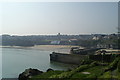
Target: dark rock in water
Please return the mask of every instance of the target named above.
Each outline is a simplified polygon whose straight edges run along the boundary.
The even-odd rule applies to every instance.
[[[47,72],[50,71],[55,71],[53,69],[49,68],[47,71]]]
[[[29,68],[31,69],[26,69],[24,72],[19,75],[18,79],[21,80],[27,80],[32,77],[32,76],[39,75],[44,72],[37,70],[39,69],[33,69]]]

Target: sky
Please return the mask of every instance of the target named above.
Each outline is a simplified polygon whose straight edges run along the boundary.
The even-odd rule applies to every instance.
[[[117,33],[118,21],[118,3],[116,2],[7,2],[9,3],[3,2],[5,3],[0,3],[1,4],[0,9],[1,9],[0,18],[1,32],[0,34],[20,35],[50,35],[59,33],[64,34],[106,34]]]

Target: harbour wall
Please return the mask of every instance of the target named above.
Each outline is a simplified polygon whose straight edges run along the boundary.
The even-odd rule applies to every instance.
[[[60,53],[52,52],[54,53],[50,54],[50,59],[51,61],[55,61],[64,63],[73,64],[80,64],[82,60],[87,59],[88,59],[88,55],[84,55],[74,54],[68,54]]]
[[[120,56],[120,55],[110,55],[112,54],[106,55],[86,55],[72,54],[68,54],[60,53],[52,52],[54,53],[50,54],[50,59],[51,61],[55,61],[69,64],[81,64],[82,60],[87,60],[85,59],[90,60],[98,61],[107,62],[112,62],[115,58],[116,56]]]

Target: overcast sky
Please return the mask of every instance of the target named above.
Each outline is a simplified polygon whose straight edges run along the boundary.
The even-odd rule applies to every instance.
[[[23,2],[19,3],[15,2],[14,3],[10,2],[12,3],[2,3],[1,12],[2,12],[0,16],[1,17],[2,17],[1,21],[2,31],[0,34],[10,34],[25,35],[29,35],[33,34],[33,35],[37,34],[38,35],[55,34],[59,33],[64,34],[86,34],[103,33],[107,33],[107,34],[111,33],[115,33],[117,32],[118,22],[118,3],[116,2],[30,2]]]

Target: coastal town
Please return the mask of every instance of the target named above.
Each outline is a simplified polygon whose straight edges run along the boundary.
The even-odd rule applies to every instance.
[[[2,40],[2,43],[0,43],[1,45],[6,46],[27,46],[42,45],[74,45],[81,46],[89,48],[93,47],[94,48],[118,48],[119,44],[118,45],[119,34],[93,34],[85,35],[87,34],[81,35],[63,35],[60,33],[56,34],[58,35],[29,35],[25,36],[9,35],[5,34],[0,36],[0,40]],[[22,43],[25,42],[24,44]]]

